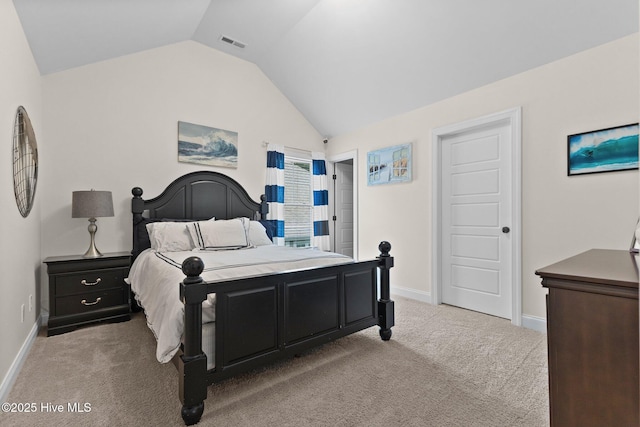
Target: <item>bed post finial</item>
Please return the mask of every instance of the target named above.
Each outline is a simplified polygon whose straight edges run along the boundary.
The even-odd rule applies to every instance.
[[[389,253],[391,249],[391,244],[387,241],[383,241],[379,244],[378,248],[381,253],[380,257],[381,256],[384,257],[388,257],[390,256]]]
[[[387,341],[391,338],[392,333],[391,328],[394,324],[394,302],[390,298],[390,274],[389,270],[394,266],[394,258],[389,253],[391,249],[391,244],[387,241],[382,241],[378,247],[381,253],[378,258],[380,271],[380,298],[378,301],[378,311],[380,331],[379,332],[382,340]]]
[[[269,212],[269,205],[267,201],[265,193],[260,196],[261,203],[260,201],[260,210],[259,212],[260,216],[259,220],[260,219],[264,220],[267,219],[267,215]]]
[[[132,201],[132,212],[135,216],[136,214],[141,215],[144,209],[144,201],[142,198],[143,190],[139,187],[134,187],[131,191],[133,196]]]
[[[203,272],[204,268],[204,264],[201,258],[193,256],[186,259],[182,264],[182,271],[187,277],[184,281],[186,285],[188,283],[186,282],[193,283],[201,282],[203,280],[199,276]]]
[[[206,283],[200,276],[204,268],[204,262],[198,257],[189,257],[182,264],[182,271],[187,276],[180,285],[180,298],[184,304],[184,343],[183,352],[178,361],[180,388],[180,398],[183,405],[181,412],[182,417],[186,425],[192,425],[198,422],[204,410],[204,401],[207,396],[206,372],[207,368],[207,358],[202,349],[202,303],[207,297]]]

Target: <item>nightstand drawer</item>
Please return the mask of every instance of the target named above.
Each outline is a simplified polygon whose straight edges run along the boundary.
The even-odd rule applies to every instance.
[[[119,289],[115,289],[99,292],[88,292],[71,296],[59,297],[55,298],[55,308],[56,316],[62,316],[74,314],[84,313],[118,305],[127,304],[129,299],[125,298],[123,287]]]
[[[122,288],[126,272],[126,269],[118,268],[120,269],[105,269],[92,271],[88,271],[65,275],[59,275],[55,277],[55,292],[56,296],[63,296],[105,290],[111,288]]]

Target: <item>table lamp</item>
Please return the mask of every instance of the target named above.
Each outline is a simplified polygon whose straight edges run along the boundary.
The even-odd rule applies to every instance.
[[[102,256],[95,246],[95,234],[97,230],[96,217],[114,217],[112,194],[110,191],[98,191],[92,190],[88,191],[74,191],[72,194],[72,218],[88,218],[89,222],[88,230],[90,234],[90,244],[89,248],[83,257],[88,258],[94,258]]]

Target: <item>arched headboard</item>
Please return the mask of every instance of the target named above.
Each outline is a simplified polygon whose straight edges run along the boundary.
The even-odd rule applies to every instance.
[[[134,260],[143,249],[149,248],[149,240],[146,228],[146,223],[165,220],[204,220],[214,217],[218,219],[230,219],[238,217],[247,217],[251,219],[262,219],[268,211],[268,205],[263,195],[260,203],[252,200],[245,189],[235,180],[223,174],[212,171],[197,171],[181,176],[168,185],[159,196],[146,200],[142,198],[143,190],[139,187],[133,187],[131,209],[133,216],[133,246],[132,255]]]

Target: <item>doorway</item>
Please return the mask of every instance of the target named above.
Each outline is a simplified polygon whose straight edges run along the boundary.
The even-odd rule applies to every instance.
[[[331,251],[349,256],[357,260],[358,256],[357,244],[357,154],[355,151],[334,156],[329,159],[328,169],[332,174],[329,185],[330,191],[329,209],[330,223]]]
[[[432,281],[432,297],[434,304],[445,303],[509,319],[516,325],[521,325],[521,253],[520,249],[521,231],[521,112],[519,108],[433,130],[433,235],[434,253]]]
[[[352,159],[334,163],[333,181],[334,185],[334,210],[333,215],[334,229],[334,233],[332,237],[334,252],[353,257],[353,164]]]

